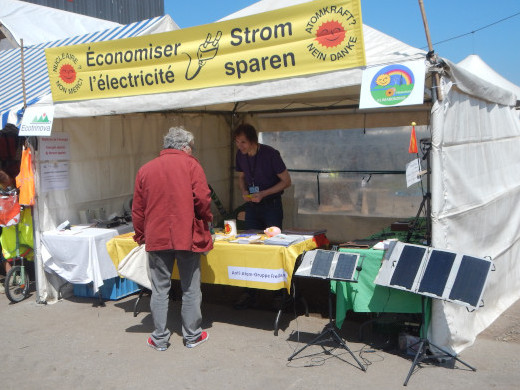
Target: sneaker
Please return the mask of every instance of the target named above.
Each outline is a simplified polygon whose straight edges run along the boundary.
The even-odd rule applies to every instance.
[[[169,346],[163,346],[163,347],[156,345],[154,341],[153,341],[150,336],[147,341],[147,345],[152,348],[158,351],[166,351],[168,347]]]
[[[202,332],[198,339],[197,339],[193,342],[186,342],[186,347],[189,348],[193,348],[207,341],[209,337],[208,333],[204,331],[202,331]]]
[[[1,283],[0,286],[0,294],[5,294],[5,288],[3,283]]]

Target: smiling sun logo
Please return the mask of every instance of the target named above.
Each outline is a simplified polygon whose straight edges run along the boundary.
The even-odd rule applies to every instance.
[[[65,64],[60,68],[59,73],[59,78],[64,82],[68,84],[69,84],[73,83],[76,79],[76,72],[73,66],[69,64]]]
[[[322,24],[316,31],[316,40],[324,47],[330,48],[335,47],[339,45],[343,42],[345,38],[346,32],[342,24],[336,21],[327,21]]]
[[[84,79],[82,76],[82,66],[80,61],[74,54],[67,52],[61,52],[51,59],[52,63],[48,64],[49,75],[51,79],[51,88],[53,96],[54,97],[60,96],[60,99],[67,95],[77,95],[84,83]]]

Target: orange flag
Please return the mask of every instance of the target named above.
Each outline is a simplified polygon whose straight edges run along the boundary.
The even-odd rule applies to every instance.
[[[418,153],[416,136],[415,129],[415,122],[412,122],[412,130],[410,140],[409,149],[409,153]]]

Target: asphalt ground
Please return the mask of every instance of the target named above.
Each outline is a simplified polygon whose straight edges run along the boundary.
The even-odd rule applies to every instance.
[[[203,287],[203,327],[209,334],[209,340],[191,350],[183,346],[179,317],[180,301],[171,300],[168,323],[172,333],[170,349],[161,353],[146,346],[146,341],[152,328],[148,297],[144,296],[139,305],[139,313],[134,318],[134,306],[138,295],[132,295],[117,301],[106,301],[104,308],[91,298],[71,297],[52,305],[37,304],[33,294],[21,303],[11,304],[4,294],[0,294],[0,342],[3,358],[0,364],[0,389],[141,389],[145,388],[170,389],[320,389],[337,388],[378,389],[518,389],[520,381],[520,300],[516,303],[479,336],[474,345],[461,353],[459,359],[477,369],[473,371],[457,361],[454,368],[425,362],[413,372],[406,388],[402,385],[412,365],[413,356],[399,350],[390,320],[350,313],[339,334],[355,357],[367,370],[362,370],[350,353],[334,341],[307,347],[290,361],[289,357],[320,334],[329,321],[324,310],[316,310],[312,304],[309,318],[303,315],[301,308],[294,310],[290,307],[280,317],[278,337],[273,331],[276,312],[269,307],[269,296],[257,308],[240,311],[232,309],[232,303],[241,290],[225,286]]]

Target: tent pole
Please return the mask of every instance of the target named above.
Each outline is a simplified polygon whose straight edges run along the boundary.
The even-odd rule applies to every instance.
[[[46,280],[43,266],[43,262],[41,254],[41,241],[40,226],[39,203],[39,177],[37,174],[36,161],[40,159],[36,156],[37,151],[35,147],[28,141],[33,157],[32,161],[33,163],[33,171],[35,179],[35,184],[36,194],[34,204],[32,207],[33,229],[33,236],[35,271],[36,293],[36,303],[41,304],[46,304],[46,294],[45,287],[42,283]]]
[[[231,213],[234,209],[233,205],[234,203],[234,156],[235,158],[234,151],[234,144],[233,133],[236,127],[235,120],[237,116],[236,111],[238,106],[238,102],[236,102],[231,113],[230,132],[230,156],[229,173],[230,177],[229,190],[229,202],[228,209]]]
[[[433,46],[431,40],[430,33],[425,11],[424,6],[423,0],[418,0],[422,16],[426,37],[429,51],[426,58],[430,58],[435,64],[437,61],[436,55],[434,52]],[[440,89],[440,79],[439,74],[435,72],[433,75],[433,90],[439,101],[443,101],[442,92]]]
[[[35,197],[35,202],[32,208],[33,236],[33,245],[35,268],[36,298],[36,302],[39,304],[46,304],[45,299],[42,299],[42,284],[43,268],[40,248],[40,244],[39,213],[37,197]],[[24,48],[23,39],[20,39],[21,61],[21,75],[24,112],[27,107],[24,60]],[[31,149],[31,154],[35,157],[35,148],[33,147],[28,138],[27,147]],[[33,165],[33,175],[35,172],[35,166]],[[35,158],[31,160],[35,163]]]
[[[22,83],[23,101],[24,105],[23,103],[24,111],[27,106],[26,97],[25,79],[24,64],[24,50],[23,39],[20,39],[20,43],[21,47],[20,46],[21,52],[21,69]]]

